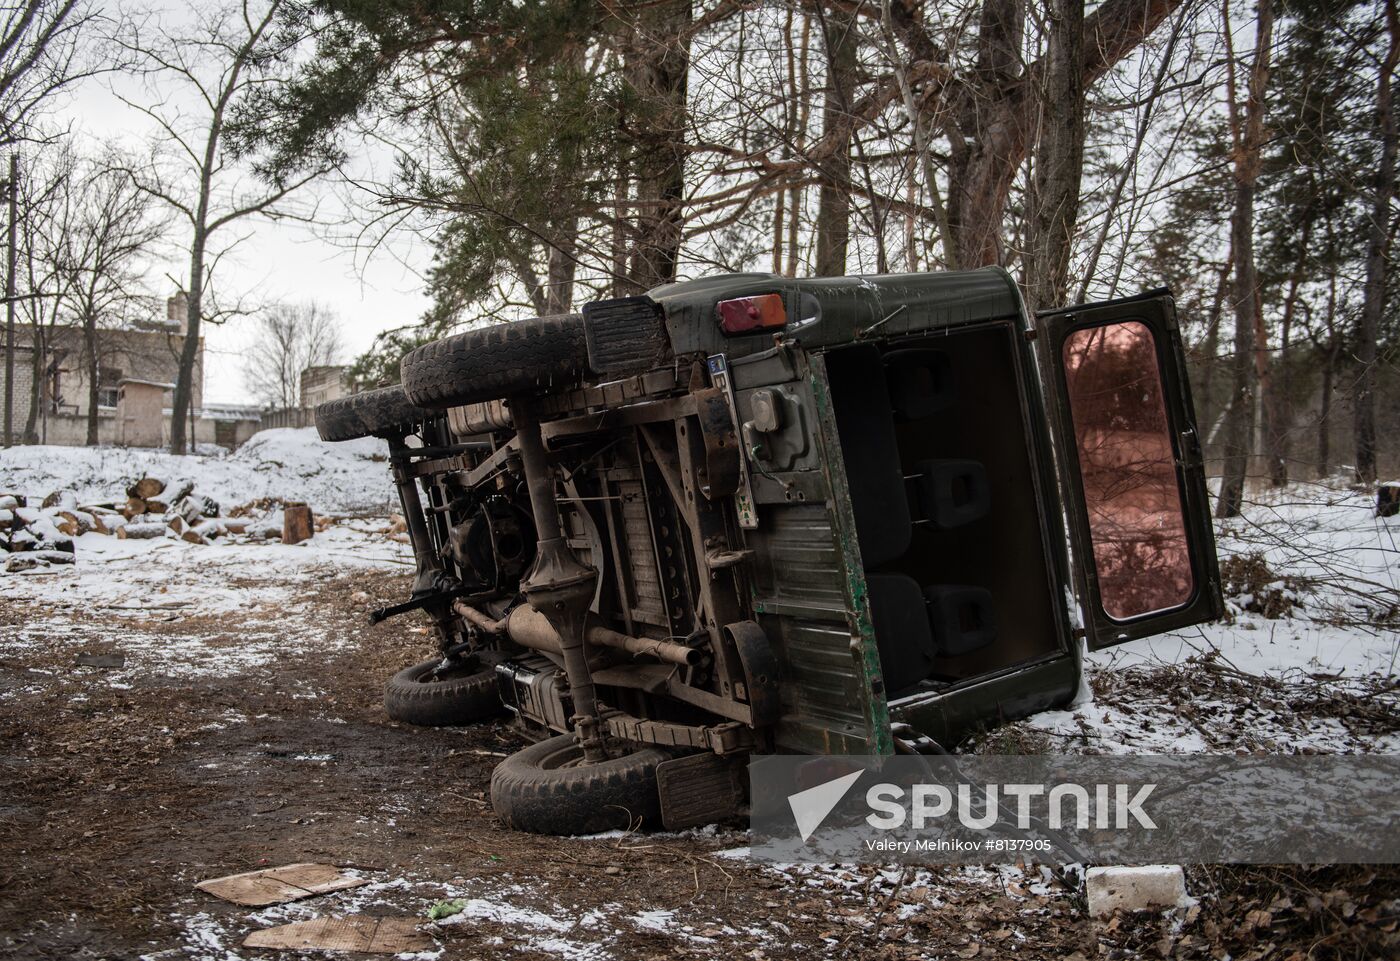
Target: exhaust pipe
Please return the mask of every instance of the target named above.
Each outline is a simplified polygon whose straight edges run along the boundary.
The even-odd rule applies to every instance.
[[[506,635],[521,647],[562,655],[562,648],[558,634],[545,616],[529,604],[517,606],[505,618],[495,619],[462,601],[454,603],[454,610],[470,623],[488,634]],[[585,625],[584,640],[591,645],[622,650],[635,655],[649,655],[665,662],[685,666],[699,665],[705,656],[703,651],[670,641],[628,636],[596,623]]]

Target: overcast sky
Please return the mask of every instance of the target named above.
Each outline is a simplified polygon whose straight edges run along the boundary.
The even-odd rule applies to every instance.
[[[315,299],[330,306],[341,317],[346,362],[369,346],[377,332],[409,323],[421,316],[427,305],[419,272],[426,267],[431,251],[403,236],[389,250],[368,258],[357,256],[309,225],[249,218],[238,232],[252,234],[218,270],[216,284],[234,297],[250,296],[259,301]],[[124,104],[112,91],[110,78],[85,81],[55,112],[58,124],[71,125],[82,138],[110,142],[141,152],[155,132],[153,121]],[[222,326],[206,328],[205,400],[209,402],[253,402],[243,381],[242,356],[253,332],[251,319],[236,319]],[[167,295],[176,290],[168,274],[188,282],[188,231],[181,232],[177,221],[172,228],[171,243],[151,272],[151,292]],[[130,99],[153,99],[157,93],[127,79],[118,89]],[[341,208],[335,190],[317,190],[328,220]]]

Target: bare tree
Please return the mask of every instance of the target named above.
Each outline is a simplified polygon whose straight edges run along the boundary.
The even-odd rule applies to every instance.
[[[18,184],[17,263],[17,310],[31,330],[31,377],[28,413],[22,435],[23,444],[41,443],[40,416],[47,397],[49,350],[53,329],[67,306],[72,276],[60,269],[62,246],[76,224],[78,205],[74,185],[79,176],[79,159],[66,139],[46,150],[26,171]]]
[[[1216,514],[1221,518],[1236,517],[1241,511],[1245,480],[1253,447],[1254,423],[1261,367],[1267,364],[1266,343],[1261,343],[1262,311],[1254,252],[1254,202],[1264,136],[1265,94],[1269,77],[1274,22],[1271,0],[1257,0],[1255,48],[1247,82],[1247,98],[1242,108],[1237,99],[1233,50],[1227,73],[1227,97],[1234,156],[1234,209],[1231,220],[1231,247],[1235,271],[1233,289],[1235,331],[1231,403],[1227,416],[1224,466]],[[1225,40],[1230,41],[1229,0],[1225,0]]]
[[[230,162],[225,152],[225,137],[235,104],[261,86],[277,82],[279,42],[272,25],[282,0],[261,3],[244,0],[237,6],[201,9],[191,30],[158,29],[124,37],[123,47],[144,61],[153,81],[172,91],[169,99],[150,105],[122,98],[157,123],[165,147],[147,164],[128,170],[138,187],[163,203],[189,228],[188,322],[174,394],[170,441],[171,452],[184,453],[193,431],[186,429],[193,398],[193,381],[203,322],[215,320],[208,303],[211,280],[220,259],[244,237],[225,238],[231,226],[252,217],[289,218],[297,215],[282,204],[291,194],[325,171],[319,167],[286,182],[260,183]],[[176,92],[197,106],[192,111],[176,104]]]
[[[87,445],[98,444],[101,345],[99,328],[119,325],[131,307],[144,297],[145,260],[162,236],[165,224],[153,196],[135,185],[125,171],[130,165],[123,156],[114,152],[86,163],[76,181],[70,180],[76,210],[55,244],[57,282],[65,295],[57,307],[82,327],[88,394]]]
[[[112,22],[93,0],[22,0],[0,7],[0,149],[22,141],[51,139],[34,124],[43,107],[52,102],[53,95],[82,79],[118,66],[103,47],[102,39]]]
[[[310,367],[333,364],[340,360],[343,352],[338,319],[328,307],[313,301],[277,304],[257,314],[255,336],[246,356],[244,371],[245,385],[260,402],[270,407],[284,409],[299,405],[300,374]]]
[[[28,141],[53,141],[53,137],[39,130],[38,120],[43,108],[53,102],[55,95],[79,80],[118,66],[118,62],[108,57],[100,41],[111,21],[93,0],[23,0],[0,7],[0,149]],[[5,338],[5,368],[3,441],[7,445],[12,442],[14,389],[14,301],[8,302]],[[31,404],[29,420],[33,421],[37,407]],[[26,436],[34,434],[27,425]]]

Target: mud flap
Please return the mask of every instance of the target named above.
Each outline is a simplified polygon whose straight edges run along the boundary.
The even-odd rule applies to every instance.
[[[711,753],[691,755],[662,762],[655,768],[663,825],[668,830],[676,830],[730,820],[737,817],[745,800],[745,771],[742,759],[745,755],[724,757]]]

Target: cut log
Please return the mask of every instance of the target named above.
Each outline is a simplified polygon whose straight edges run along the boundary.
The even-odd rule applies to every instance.
[[[183,534],[188,526],[181,515],[176,514],[169,517],[167,521],[168,528],[178,535]]]
[[[191,493],[181,500],[176,508],[189,524],[196,525],[203,519],[217,517],[219,513],[219,506],[218,502],[206,496],[195,493]]]
[[[5,494],[0,494],[0,509],[13,510],[18,507],[24,507],[28,504],[26,498],[22,495],[7,493]]]
[[[30,551],[38,542],[38,538],[30,531],[26,529],[18,529],[11,533],[9,540],[9,551],[14,552]]]
[[[247,519],[226,519],[222,521],[223,526],[227,533],[234,535],[241,535],[248,531],[249,525]]]
[[[26,512],[19,515],[25,520],[27,529],[41,540],[50,540],[65,536],[58,528],[57,523],[60,519],[48,513]],[[25,517],[25,513],[32,513],[32,516]]]
[[[61,509],[54,512],[54,524],[60,531],[69,536],[79,536],[95,529],[93,516],[85,512],[74,510]]]
[[[170,502],[164,499],[163,495],[160,497],[145,500],[145,512],[157,514],[167,514],[170,510]]]
[[[149,539],[162,537],[167,529],[165,523],[129,523],[118,530],[118,537],[122,539]]]
[[[215,519],[206,519],[192,527],[193,531],[202,536],[207,540],[212,540],[227,533],[226,529],[222,523]]]
[[[30,553],[28,556],[37,558],[42,561],[52,564],[71,564],[75,563],[75,555],[71,552],[47,549],[41,549]]]
[[[58,551],[70,554],[75,553],[74,540],[56,531],[53,537],[41,537],[33,546],[34,550]]]
[[[189,543],[200,545],[207,545],[211,542],[196,530],[192,528],[184,530],[180,535],[180,538]]]
[[[163,479],[149,476],[143,476],[134,481],[127,487],[126,491],[128,498],[145,499],[156,496],[164,491],[166,487],[166,483]]]
[[[194,483],[191,479],[171,480],[161,494],[161,499],[168,504],[175,504],[190,494],[194,487]]]
[[[101,523],[104,525],[106,533],[120,536],[121,532],[129,523],[126,517],[120,514],[101,515]]]
[[[312,538],[314,533],[314,517],[310,508],[304,503],[289,503],[284,507],[282,539],[284,544],[295,544]]]
[[[124,512],[130,518],[148,513],[147,505],[144,499],[135,497],[129,497]]]
[[[45,497],[41,504],[41,508],[47,509],[52,508],[58,508],[64,510],[75,510],[78,505],[76,493],[71,490],[59,490],[51,493]]]

